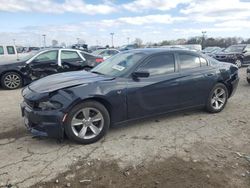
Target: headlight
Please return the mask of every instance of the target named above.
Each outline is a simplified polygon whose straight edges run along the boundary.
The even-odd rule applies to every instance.
[[[46,102],[41,102],[38,104],[38,108],[42,110],[56,110],[61,108],[62,106],[62,104],[58,102],[54,101],[44,101]]]

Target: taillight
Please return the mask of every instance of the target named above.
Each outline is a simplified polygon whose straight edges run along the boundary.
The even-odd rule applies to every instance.
[[[98,58],[94,61],[96,61],[96,63],[100,63],[104,61],[103,58]]]

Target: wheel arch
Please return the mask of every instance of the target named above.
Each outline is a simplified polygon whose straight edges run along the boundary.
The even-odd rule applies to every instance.
[[[95,97],[91,97],[80,100],[72,106],[71,107],[69,110],[69,111],[75,107],[77,105],[81,103],[83,103],[89,101],[94,101],[98,102],[104,106],[107,110],[109,114],[111,122],[112,122],[112,106],[110,102],[102,97],[98,97],[94,96]]]
[[[233,89],[231,84],[229,84],[224,81],[221,80],[217,82],[220,83],[224,85],[225,85],[226,89],[227,87],[228,93],[228,98],[231,96],[232,92]]]

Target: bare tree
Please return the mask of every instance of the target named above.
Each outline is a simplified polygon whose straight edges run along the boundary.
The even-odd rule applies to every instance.
[[[58,45],[58,41],[56,40],[52,40],[52,47],[57,47]]]
[[[134,42],[134,43],[138,45],[138,47],[141,47],[143,43],[142,39],[138,38],[136,38]]]

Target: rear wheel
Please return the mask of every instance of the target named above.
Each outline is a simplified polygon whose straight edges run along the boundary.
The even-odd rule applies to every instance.
[[[1,83],[2,87],[5,87],[3,88],[11,90],[16,89],[22,87],[23,83],[21,75],[15,72],[8,72],[4,74],[1,78]]]
[[[250,79],[248,78],[247,77],[247,81],[250,85]]]
[[[68,115],[66,122],[65,129],[66,135],[72,140],[82,144],[88,144],[96,142],[104,136],[108,130],[110,123],[110,119],[109,114],[107,110],[101,103],[94,101],[87,101],[76,106],[72,109]]]
[[[211,112],[212,113],[217,113],[223,110],[227,102],[228,98],[228,90],[224,84],[219,83],[217,84],[216,84],[210,93],[207,103],[206,107],[207,111]]]

